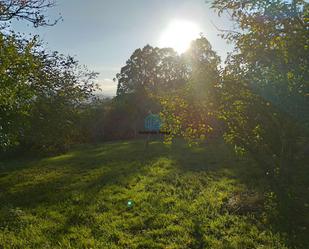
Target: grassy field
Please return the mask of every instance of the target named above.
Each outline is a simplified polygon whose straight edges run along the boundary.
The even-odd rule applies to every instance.
[[[204,248],[245,249],[254,248],[265,249],[276,248],[280,249],[296,247],[302,249],[309,248],[307,238],[308,232],[308,205],[304,198],[308,193],[300,181],[293,191],[303,190],[300,194],[302,200],[297,202],[297,209],[288,202],[279,204],[276,195],[269,186],[267,177],[250,158],[237,158],[229,148],[220,141],[207,146],[190,148],[180,141],[170,147],[159,142],[152,142],[146,150],[142,141],[109,143],[93,146],[81,146],[64,155],[48,158],[11,160],[0,163],[0,248],[136,248]]]

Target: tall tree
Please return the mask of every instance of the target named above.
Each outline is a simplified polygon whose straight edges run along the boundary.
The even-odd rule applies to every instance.
[[[163,107],[162,114],[164,122],[164,128],[168,130],[171,135],[167,137],[168,141],[177,135],[182,135],[190,141],[203,140],[215,129],[219,129],[219,125],[215,116],[218,106],[218,90],[220,86],[219,67],[220,59],[212,49],[211,45],[205,37],[202,37],[192,42],[191,47],[184,55],[182,59],[186,67],[188,78],[186,84],[175,92],[169,92],[161,97],[161,103]]]
[[[113,111],[118,120],[117,125],[114,123],[114,130],[118,126],[118,130],[132,130],[131,134],[137,134],[138,129],[143,129],[143,122],[144,118],[150,111],[155,112],[160,112],[160,104],[158,98],[161,94],[167,91],[170,92],[174,91],[186,82],[187,72],[185,65],[181,59],[173,49],[167,48],[162,49],[148,45],[141,49],[134,50],[135,51],[117,76],[118,83],[117,96],[115,100]],[[127,124],[126,127],[122,127],[122,124]]]
[[[141,49],[134,50],[135,51],[117,76],[118,83],[117,96],[128,93],[131,93],[141,91],[147,91],[153,93],[157,93],[166,89],[167,88],[170,90],[185,81],[186,73],[184,66],[179,59],[179,57],[174,50],[167,48],[161,49],[152,47],[148,45]]]

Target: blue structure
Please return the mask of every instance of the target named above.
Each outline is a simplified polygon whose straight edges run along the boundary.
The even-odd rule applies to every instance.
[[[161,119],[159,115],[151,114],[149,114],[145,119],[144,127],[146,131],[152,131],[159,132],[162,124]]]

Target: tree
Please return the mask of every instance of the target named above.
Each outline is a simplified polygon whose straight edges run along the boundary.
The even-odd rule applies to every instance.
[[[27,21],[31,23],[36,27],[50,25],[55,25],[60,18],[54,21],[50,21],[44,12],[48,9],[55,6],[55,0],[0,0],[0,22],[3,22],[5,24],[14,19]]]
[[[173,93],[168,92],[166,95],[161,97],[161,103],[163,107],[162,114],[164,122],[164,129],[168,130],[171,135],[166,137],[169,142],[174,136],[181,135],[191,142],[204,140],[213,130],[219,130],[220,126],[216,116],[218,108],[218,91],[220,87],[220,78],[219,67],[220,59],[212,49],[210,44],[205,37],[202,37],[192,42],[190,49],[185,53],[182,59],[187,68],[188,80],[184,86]]]
[[[185,81],[186,77],[186,73],[185,68],[176,52],[172,49],[166,48],[163,49],[151,47],[149,44],[142,49],[137,49],[126,63],[126,65],[122,68],[120,73],[116,77],[118,81],[117,96],[119,96],[128,93],[135,93],[139,91],[145,91],[149,93],[156,94],[167,89],[172,90]]]
[[[228,57],[226,67],[223,76],[223,85],[225,96],[223,104],[224,116],[229,128],[226,136],[238,146],[246,151],[250,151],[271,174],[279,171],[281,178],[286,180],[290,177],[290,172],[296,162],[296,157],[300,148],[298,143],[299,137],[306,135],[300,133],[299,125],[305,125],[309,119],[308,98],[307,94],[309,89],[309,51],[308,47],[309,29],[308,21],[309,5],[306,1],[263,1],[217,0],[212,2],[212,6],[220,13],[227,11],[237,26],[239,32],[231,31],[225,32],[222,36],[235,44],[235,51]],[[253,139],[254,135],[259,140]]]
[[[66,151],[72,143],[82,141],[79,125],[80,117],[83,104],[91,97],[95,87],[93,80],[97,74],[79,66],[77,61],[73,58],[69,56],[64,56],[56,52],[49,54],[43,51],[38,54],[41,61],[42,65],[37,74],[37,77],[32,81],[32,85],[34,92],[35,99],[31,107],[29,126],[21,140],[22,143],[44,151]]]
[[[40,60],[34,55],[33,50],[37,45],[37,41],[34,39],[27,41],[20,38],[14,35],[10,36],[5,36],[0,33],[0,84],[0,148],[4,148],[13,146],[17,144],[20,136],[23,132],[23,126],[26,125],[32,103],[35,97],[33,89],[30,81],[38,76],[36,75],[40,66]]]
[[[108,98],[102,98],[104,99],[94,97],[89,100],[89,102],[82,104],[79,108],[79,113],[78,117],[79,119],[78,124],[79,131],[78,133],[80,138],[79,141],[83,143],[96,143],[106,141],[107,139],[112,137],[110,133],[107,132],[109,127],[108,126],[109,122],[112,117],[110,115],[112,107],[112,99]]]
[[[308,98],[309,86],[309,15],[309,3],[303,0],[283,1],[249,1],[234,0],[232,1],[220,0],[212,1],[212,7],[216,9],[218,13],[227,12],[232,18],[239,32],[232,31],[223,33],[223,36],[235,44],[235,52],[228,58],[228,64],[238,64],[238,68],[241,68],[245,79],[249,82],[251,87],[255,92],[281,109],[281,111],[287,113],[301,122],[308,124],[309,120]]]
[[[79,66],[77,62],[72,57],[68,57],[61,55],[56,52],[52,53],[46,53],[44,49],[36,39],[26,40],[16,35],[7,36],[1,35],[0,72],[0,85],[1,89],[0,96],[0,146],[1,150],[6,150],[11,147],[15,147],[20,144],[50,151],[62,150],[74,141],[78,135],[78,117],[80,105],[90,97],[95,87],[93,80],[96,74],[85,69]]]
[[[187,76],[185,66],[183,62],[174,50],[169,48],[155,48],[148,45],[141,49],[135,51],[117,76],[118,83],[117,96],[114,103],[111,115],[118,120],[108,127],[118,131],[117,134],[132,134],[131,136],[137,135],[138,131],[143,129],[143,121],[146,115],[151,111],[155,113],[161,110],[158,97],[163,93],[167,91],[172,92],[184,84]]]

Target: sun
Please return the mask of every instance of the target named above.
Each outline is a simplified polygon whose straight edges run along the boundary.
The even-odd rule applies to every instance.
[[[180,54],[184,52],[189,48],[192,41],[193,40],[199,37],[200,31],[200,30],[199,26],[195,23],[190,21],[182,20],[174,20],[168,25],[166,29],[162,34],[159,41],[159,47],[170,47]]]

